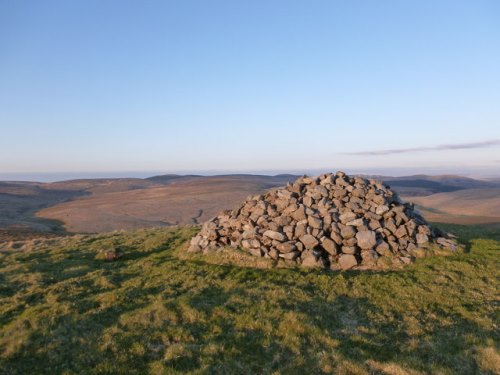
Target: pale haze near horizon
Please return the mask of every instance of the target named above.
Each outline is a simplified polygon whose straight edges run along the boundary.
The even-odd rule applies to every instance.
[[[424,172],[496,175],[500,167],[500,9],[499,1],[337,2],[268,2],[192,1],[172,2],[84,1],[6,2],[0,2],[0,177],[44,175],[105,176],[131,174],[146,176],[156,172],[292,172],[339,168],[362,172]]]

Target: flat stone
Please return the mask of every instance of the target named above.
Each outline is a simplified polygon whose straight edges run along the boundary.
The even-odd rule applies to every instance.
[[[345,254],[344,254],[339,257],[339,266],[340,266],[342,270],[346,270],[350,269],[358,265],[355,255]]]
[[[394,233],[397,238],[402,238],[406,236],[408,234],[406,228],[404,226],[400,226],[396,231],[395,233]]]
[[[342,253],[346,254],[350,254],[352,255],[357,253],[358,252],[356,247],[354,246],[343,246],[341,249]]]
[[[379,228],[381,228],[380,222],[376,220],[370,220],[369,225],[368,223],[368,227],[372,230],[375,230]]]
[[[302,242],[304,245],[306,249],[311,249],[315,247],[319,244],[319,241],[313,236],[309,234],[306,234],[299,238],[300,242]]]
[[[189,253],[194,253],[201,252],[202,250],[202,248],[198,245],[190,245],[187,251]]]
[[[436,241],[438,244],[447,249],[455,251],[458,247],[455,241],[443,237],[439,237]]]
[[[309,224],[312,228],[321,229],[323,225],[323,224],[322,220],[313,216],[309,216],[308,218],[308,222]]]
[[[309,255],[303,259],[301,264],[303,267],[312,268],[323,268],[325,267],[324,260],[321,258],[317,257],[313,255]]]
[[[273,259],[278,259],[279,255],[279,252],[275,249],[274,248],[269,251],[269,256]]]
[[[416,238],[417,243],[420,244],[424,244],[428,242],[429,240],[428,236],[425,234],[421,233],[417,233]]]
[[[388,243],[384,241],[383,240],[380,244],[379,243],[375,249],[380,255],[387,256],[391,256],[392,254]]]
[[[381,195],[377,195],[379,194],[372,196],[372,201],[377,204],[380,205],[385,205],[386,201],[386,199]]]
[[[331,231],[333,232],[330,233],[330,237],[337,245],[341,245],[342,243],[342,237],[339,233]]]
[[[402,264],[407,264],[407,265],[411,263],[412,262],[411,257],[400,257],[399,259],[404,263]]]
[[[339,219],[341,223],[345,224],[348,222],[350,222],[356,219],[357,215],[353,212],[349,211],[345,213],[344,213],[339,216]]]
[[[282,253],[288,253],[297,250],[295,243],[296,242],[284,242],[286,243],[281,243],[276,246],[277,250],[281,251],[279,252]]]
[[[249,249],[249,252],[254,256],[260,257],[262,256],[262,252],[260,248],[253,248]]]
[[[276,231],[270,230],[268,230],[263,233],[263,236],[270,238],[274,240],[279,241],[281,242],[286,240],[286,236],[282,233]]]
[[[303,198],[303,202],[304,206],[309,207],[311,207],[314,203],[314,199],[310,196],[306,196]]]
[[[306,234],[307,226],[307,221],[303,220],[304,221],[299,222],[295,228],[295,237],[298,238]]]
[[[242,239],[246,239],[255,238],[256,234],[256,230],[254,227],[253,229],[247,230],[244,231],[241,236]]]
[[[365,265],[369,266],[373,266],[377,264],[378,254],[373,250],[366,250],[368,251],[363,251],[361,252],[362,264]]]
[[[291,215],[291,216],[296,222],[303,220],[307,218],[306,216],[304,204],[303,206],[302,204],[298,206],[298,207]]]
[[[314,188],[314,192],[318,194],[323,197],[328,197],[328,190],[324,187],[325,186],[319,185]]]
[[[382,215],[387,212],[389,211],[389,207],[386,205],[381,205],[376,208],[375,213],[378,215]]]
[[[356,234],[356,230],[351,226],[347,226],[341,229],[341,236],[345,239],[353,238]]]
[[[323,238],[321,245],[324,250],[328,253],[332,255],[336,255],[337,253],[337,246],[335,242],[328,238]]]
[[[357,245],[362,249],[370,250],[373,249],[376,245],[377,241],[376,240],[376,234],[374,231],[366,230],[368,231],[364,231],[356,233]]]
[[[293,251],[295,252],[292,252],[284,254],[279,254],[279,258],[280,257],[284,259],[290,260],[294,260],[298,257],[300,253],[297,251]]]
[[[358,227],[364,225],[364,220],[361,218],[351,221],[346,223],[347,226],[353,226]]]
[[[431,235],[431,231],[429,227],[426,225],[419,225],[417,229],[419,233],[420,233],[424,234],[428,236]]]
[[[352,192],[352,196],[355,197],[359,197],[363,198],[365,195],[365,191],[363,189],[359,188],[355,188]]]
[[[256,248],[260,248],[261,244],[257,239],[250,239],[246,240],[242,240],[241,243],[242,247],[247,248],[245,249]]]

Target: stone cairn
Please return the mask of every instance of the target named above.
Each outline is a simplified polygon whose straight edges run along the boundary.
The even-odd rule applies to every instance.
[[[204,252],[220,247],[242,248],[255,256],[296,263],[306,267],[341,269],[376,269],[407,264],[417,257],[424,256],[429,248],[436,247],[454,251],[459,247],[450,235],[430,226],[420,214],[415,211],[413,205],[402,201],[390,188],[375,180],[348,176],[341,171],[334,174],[324,174],[316,178],[304,176],[283,188],[273,189],[261,195],[248,197],[242,205],[230,211],[225,211],[202,225],[201,231],[190,242],[189,252]]]

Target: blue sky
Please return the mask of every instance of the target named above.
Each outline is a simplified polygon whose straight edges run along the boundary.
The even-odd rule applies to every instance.
[[[100,173],[202,171],[283,171],[339,169],[366,171],[406,170],[433,171],[485,170],[491,174],[500,168],[500,1],[185,1],[0,1],[0,175],[39,173]]]

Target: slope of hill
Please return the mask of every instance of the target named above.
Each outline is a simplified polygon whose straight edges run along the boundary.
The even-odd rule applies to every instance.
[[[27,231],[52,232],[59,232],[63,231],[61,222],[56,219],[36,218],[35,213],[43,208],[56,205],[60,203],[85,194],[84,191],[61,189],[56,188],[50,189],[44,188],[44,184],[32,183],[12,183],[0,182],[0,229],[7,230],[13,230],[18,232]]]
[[[460,374],[498,374],[500,370],[498,298],[499,228],[448,227],[470,246],[469,253],[422,259],[400,271],[369,273],[321,273],[296,269],[256,269],[242,256],[239,266],[228,264],[223,258],[188,255],[184,252],[196,228],[141,230],[137,232],[89,235],[16,244],[17,250],[0,250],[0,374],[192,374]],[[97,256],[102,250],[120,248],[125,255],[116,261],[106,261]]]
[[[8,231],[14,231],[17,238],[23,233],[27,236],[42,232],[60,232],[66,230],[80,232],[99,232],[117,229],[133,229],[145,227],[193,223],[207,219],[223,209],[230,208],[250,194],[259,193],[270,188],[284,185],[286,182],[295,180],[297,176],[291,175],[266,176],[265,175],[239,175],[208,176],[188,175],[168,175],[145,178],[89,179],[62,181],[53,183],[11,182],[0,182],[0,229],[3,233],[1,237],[9,238]],[[495,181],[482,181],[456,176],[434,176],[419,175],[398,178],[379,176],[389,185],[407,198],[431,195],[437,193],[458,191],[472,187],[489,188],[500,187]],[[436,220],[431,210],[423,210],[430,220]],[[475,194],[481,194],[483,190],[475,189]],[[480,222],[497,221],[489,218]]]
[[[412,175],[414,176],[392,177],[382,177],[381,179],[387,184],[399,192],[399,194],[407,196],[422,196],[445,192],[449,192],[466,189],[476,189],[500,187],[499,185],[491,181],[476,180],[471,178],[453,175],[430,176],[428,175]]]
[[[146,227],[155,227],[182,224],[195,224],[208,219],[223,209],[229,209],[247,196],[258,193],[271,187],[283,185],[290,180],[290,176],[274,176],[231,175],[227,176],[201,177],[192,177],[169,179],[166,185],[157,185],[123,191],[102,192],[44,209],[37,213],[38,217],[61,220],[65,222],[65,228],[72,232],[103,232],[118,229],[136,229]]]
[[[429,220],[441,222],[452,222],[465,224],[472,223],[477,223],[500,222],[500,188],[491,188],[489,189],[468,189],[419,197],[408,197],[407,199],[419,205],[421,209]]]

